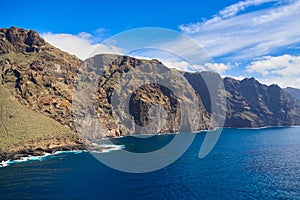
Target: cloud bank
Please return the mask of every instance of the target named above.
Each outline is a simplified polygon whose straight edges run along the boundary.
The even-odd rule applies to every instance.
[[[260,59],[256,61],[251,62],[246,68],[247,71],[251,73],[257,73],[261,75],[262,75],[262,77],[258,79],[262,81],[262,82],[267,84],[278,83],[280,86],[285,87],[289,86],[298,87],[300,86],[300,56],[283,55],[281,56],[274,57],[270,56],[267,56]]]
[[[226,60],[244,61],[273,53],[283,48],[296,46],[296,47],[300,46],[300,29],[295,27],[300,27],[300,1],[260,0],[246,0],[230,6],[224,9],[210,19],[205,21],[178,26],[182,32],[190,36],[202,45],[212,57],[222,57]],[[251,6],[261,6],[266,3],[274,3],[272,7],[267,7],[250,12],[245,12],[238,14],[242,11]]]
[[[78,57],[79,58],[83,60],[94,55],[95,49],[97,53],[97,54],[104,53],[121,54],[122,50],[116,47],[112,46],[106,46],[102,44],[93,43],[99,39],[93,37],[90,33],[82,32],[76,35],[61,33],[63,34],[56,34],[49,32],[46,33],[42,33],[41,36],[49,43],[60,49]]]

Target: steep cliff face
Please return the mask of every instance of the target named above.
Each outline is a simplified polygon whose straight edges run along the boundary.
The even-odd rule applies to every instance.
[[[95,93],[95,89],[82,96],[81,94],[93,87],[93,83],[99,81],[96,90],[95,101],[99,122],[101,122],[102,128],[107,136],[134,134],[144,133],[145,134],[169,132],[177,132],[183,129],[182,122],[187,123],[192,127],[190,131],[202,130],[208,128],[209,122],[209,115],[206,111],[201,100],[195,93],[193,89],[187,82],[185,78],[178,71],[170,70],[157,60],[142,60],[126,56],[110,55],[98,55],[85,62],[91,64],[85,67],[77,82],[82,82],[83,91],[80,91],[78,96],[79,102],[85,102],[77,105],[76,112],[84,119],[78,126],[84,123],[83,121],[88,118],[84,112],[90,108],[83,105],[93,103],[88,101],[94,97],[88,93]],[[158,109],[153,112],[153,109]],[[98,70],[95,66],[99,67]],[[192,105],[193,109],[190,109]]]
[[[72,74],[79,66],[81,61],[76,58],[53,47],[47,43],[34,31],[30,31],[13,27],[10,29],[0,29],[0,93],[0,109],[1,113],[0,134],[0,160],[11,159],[16,159],[22,156],[31,155],[39,155],[45,152],[50,152],[58,150],[79,149],[85,148],[84,141],[79,138],[74,131],[70,130],[72,120],[70,104],[71,100],[70,87],[72,78]],[[62,73],[55,73],[59,70]]]
[[[83,62],[77,58],[59,50],[43,40],[36,32],[12,27],[8,29],[0,29],[0,61],[1,83],[22,105],[41,114],[51,118],[73,131],[77,128],[74,123],[74,113],[82,117],[87,115],[86,110],[74,110],[74,82],[79,81],[98,84],[95,91],[88,91],[89,84],[85,86],[87,90],[79,96],[79,100],[92,94],[93,108],[88,108],[91,113],[97,113],[97,118],[102,126],[101,136],[115,136],[135,133],[147,126],[154,132],[171,132],[184,131],[180,125],[183,119],[188,125],[192,124],[197,131],[209,128],[211,116],[215,112],[211,109],[213,102],[211,96],[218,96],[222,89],[209,90],[206,84],[209,80],[211,85],[224,83],[227,99],[223,103],[219,102],[221,108],[226,114],[225,127],[234,127],[286,126],[300,124],[299,102],[276,85],[269,86],[263,85],[254,79],[247,79],[240,81],[229,78],[222,79],[218,74],[210,72],[192,73],[186,73],[168,69],[163,64],[156,60],[142,60],[126,56],[110,55],[98,55],[90,60],[97,59],[100,63],[101,72],[93,65],[83,69]],[[163,83],[164,79],[170,80],[171,85],[142,83],[148,76],[153,77],[154,73],[155,78]],[[197,102],[193,109],[182,109],[187,102]],[[158,106],[163,109],[158,114],[151,116],[151,111]],[[119,83],[125,76],[131,82],[125,86]],[[120,106],[124,104],[128,105],[128,113]],[[118,95],[118,103],[114,98],[114,94]],[[123,121],[128,122],[128,126],[124,126]],[[84,104],[79,104],[79,106],[85,109]],[[121,93],[117,89],[123,88]],[[193,122],[188,119],[194,118]],[[155,129],[156,125],[159,130]]]
[[[15,27],[13,27],[9,29],[1,29],[0,34],[0,55],[9,53],[14,52],[18,53],[29,52],[39,52],[43,46],[44,47],[46,43],[35,31],[31,30],[29,31],[24,29],[20,29]]]
[[[96,105],[91,112],[97,112],[102,126],[102,136],[115,136],[134,133],[138,133],[138,128],[134,124],[141,126],[140,130],[149,125],[154,127],[147,130],[155,132],[176,132],[181,130],[180,124],[183,119],[191,124],[191,118],[198,123],[193,125],[193,130],[199,130],[208,128],[209,119],[209,115],[206,111],[200,98],[195,95],[191,87],[187,84],[185,79],[179,78],[177,70],[172,72],[156,60],[143,60],[132,58],[127,56],[107,55],[100,55],[96,58],[104,62],[100,66],[104,73],[95,76],[98,70],[92,69],[82,69],[82,61],[52,46],[46,42],[34,31],[14,28],[8,29],[0,29],[1,37],[0,44],[2,51],[0,58],[1,74],[3,86],[7,89],[25,106],[51,118],[75,131],[76,129],[73,116],[72,94],[74,90],[74,83],[77,77],[82,75],[91,81],[100,82],[95,93],[93,98]],[[130,75],[132,84],[118,95],[122,99],[127,94],[133,94],[129,102],[130,106],[129,113],[120,112],[118,116],[113,116],[113,110],[122,108],[114,108],[111,99],[116,85],[125,74]],[[178,92],[181,99],[181,103],[178,99],[175,94],[166,87],[158,84],[141,84],[144,80],[145,76],[152,76],[155,70],[162,70],[155,73],[158,74],[164,70],[172,83],[173,90]],[[187,112],[181,112],[182,105],[188,102],[197,102],[196,107]],[[161,114],[151,117],[149,114],[155,106],[159,106],[163,108]],[[123,125],[119,121],[130,120],[134,122],[131,128]],[[161,124],[156,130],[154,120]],[[133,74],[127,73],[134,69],[137,73]],[[134,84],[139,84],[141,87],[135,89]],[[164,116],[166,113],[166,122],[162,123]],[[142,71],[141,65],[148,68]],[[160,77],[161,81],[168,77]],[[85,115],[84,110],[80,115]],[[92,78],[98,77],[98,81]]]
[[[276,85],[267,86],[260,83],[253,78],[240,81],[228,77],[223,79],[226,95],[227,103],[225,127],[254,127],[277,126],[286,126],[300,124],[300,106],[299,101],[290,97],[292,96]],[[204,80],[204,76],[208,80],[217,81],[221,79],[218,74],[210,72],[202,72],[200,73],[185,73],[185,76],[190,83],[201,98],[207,111],[210,113],[212,103],[210,97],[210,93],[215,91],[209,91]]]
[[[291,96],[299,101],[300,101],[300,89],[289,87],[288,87],[284,89],[285,91],[291,95]]]
[[[62,124],[72,128],[72,124],[73,122],[71,110],[72,94],[72,85],[75,79],[75,75],[81,64],[81,61],[75,57],[63,52],[47,43],[34,31],[15,28],[14,27],[10,29],[0,29],[0,44],[2,55],[0,55],[0,65],[2,80],[2,84],[13,93],[20,102],[22,104],[30,108],[54,119]]]
[[[253,78],[240,81],[235,80],[231,78],[225,78],[224,83],[227,94],[227,116],[225,126],[230,127],[253,127],[276,126],[286,126],[300,124],[300,112],[299,102],[294,99],[287,93],[277,85],[265,86]]]

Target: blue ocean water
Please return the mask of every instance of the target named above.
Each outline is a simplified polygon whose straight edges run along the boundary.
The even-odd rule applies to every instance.
[[[136,199],[300,199],[300,127],[292,127],[288,128],[244,129],[224,129],[218,143],[209,155],[202,159],[197,158],[205,133],[199,133],[191,146],[180,159],[169,166],[157,171],[143,174],[131,174],[117,171],[109,168],[102,164],[87,152],[77,154],[73,153],[64,153],[49,157],[41,161],[33,161],[23,162],[0,168],[0,199]],[[160,135],[143,140],[127,137],[116,139],[115,143],[124,145],[130,151],[142,152],[159,148],[170,141],[174,135]]]

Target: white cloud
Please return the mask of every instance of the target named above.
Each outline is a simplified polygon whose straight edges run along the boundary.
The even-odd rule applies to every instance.
[[[199,65],[192,65],[189,63],[185,61],[174,61],[162,60],[162,63],[166,66],[170,68],[173,68],[183,71],[189,72],[204,71],[208,69],[203,66]]]
[[[105,53],[122,54],[122,50],[116,47],[112,46],[106,46],[102,44],[96,44],[92,43],[96,40],[91,34],[84,32],[82,32],[76,35],[68,34],[56,34],[49,32],[45,33],[42,33],[41,36],[49,43],[60,49],[69,53],[76,56],[81,59],[85,59],[91,56],[96,54]]]
[[[223,74],[228,70],[232,68],[232,65],[229,63],[226,64],[222,63],[205,63],[204,65],[192,64],[184,60],[179,60],[175,58],[173,59],[162,57],[156,57],[158,56],[152,57],[148,57],[135,55],[131,55],[129,56],[133,56],[136,58],[149,60],[154,59],[159,59],[166,67],[170,68],[174,68],[182,71],[191,72],[211,71],[217,72],[221,74]],[[235,63],[234,66],[236,66],[239,64]]]
[[[275,57],[269,56],[263,57],[263,58],[256,61],[251,62],[246,68],[246,71],[250,73],[258,73],[262,75],[262,77],[258,79],[264,83],[269,84],[276,83],[283,87],[290,86],[296,87],[300,88],[300,78],[299,80],[300,74],[300,56],[295,56],[287,55],[288,54],[280,56]]]
[[[257,17],[254,17],[252,20],[258,24],[263,24],[277,20],[281,18],[281,17],[285,18],[293,14],[294,13],[299,12],[299,4],[295,3],[297,4],[291,4],[294,6],[284,6],[279,9],[270,10],[270,11],[265,14],[263,14]]]
[[[232,68],[232,66],[228,63],[229,64],[219,63],[206,63],[203,65],[192,65],[189,63],[185,61],[175,61],[165,60],[163,59],[161,60],[163,64],[170,68],[175,68],[182,71],[196,72],[207,71],[213,71],[221,74],[221,75],[225,73],[228,70]]]
[[[251,1],[242,1],[226,8],[210,19],[206,21],[185,25],[181,25],[179,28],[185,33],[189,35],[203,46],[212,57],[222,57],[225,59],[232,61],[243,61],[270,54],[281,48],[285,48],[290,45],[294,45],[300,42],[300,29],[295,27],[300,27],[300,1],[281,1],[265,0],[257,1],[253,0]],[[250,12],[238,13],[250,6],[260,5],[260,3],[265,3],[268,2],[276,2],[278,5]],[[173,46],[180,47],[180,41]]]
[[[271,76],[269,77],[257,78],[257,80],[264,84],[269,85],[276,84],[280,86],[282,88],[291,87],[295,88],[299,88],[300,90],[300,79],[298,78],[292,79],[289,77],[281,77]]]
[[[186,61],[182,60],[178,60],[178,58],[173,57],[173,58],[162,56],[150,56],[150,53],[149,56],[144,56],[133,54],[135,55],[128,55],[139,59],[151,60],[152,59],[158,59],[164,65],[169,68],[172,68],[177,69],[181,71],[192,72],[210,70],[204,66],[200,65],[193,65],[190,63]]]
[[[243,11],[247,8],[253,6],[258,6],[265,3],[273,2],[277,2],[280,0],[247,0],[243,1],[240,1],[227,7],[220,11],[210,19],[203,22],[199,22],[194,24],[193,23],[186,25],[180,25],[179,28],[184,32],[187,34],[193,34],[201,31],[201,27],[210,25],[215,24],[222,21],[223,20],[228,18],[233,17],[242,11]]]
[[[221,74],[222,74],[233,67],[231,67],[231,64],[227,63],[228,64],[220,63],[206,63],[205,66],[206,67],[210,70],[213,71],[217,72]]]
[[[247,8],[253,6],[257,6],[266,3],[272,2],[276,2],[276,0],[244,0],[246,1],[241,1],[235,4],[229,6],[219,12],[219,14],[223,19],[226,18],[234,16],[240,12],[240,11],[244,11]]]
[[[240,81],[246,78],[247,77],[241,75],[239,76],[230,76],[232,78],[237,80],[241,80]],[[222,76],[224,78],[229,76],[223,76]]]

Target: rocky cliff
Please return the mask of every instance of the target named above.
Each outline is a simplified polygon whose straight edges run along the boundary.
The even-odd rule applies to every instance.
[[[209,90],[206,84],[209,79],[212,85],[223,82],[227,98],[221,108],[226,114],[225,127],[254,127],[300,125],[300,102],[276,85],[266,86],[253,79],[245,79],[241,81],[230,78],[222,79],[218,74],[210,72],[192,73],[180,72],[166,68],[162,63],[156,60],[142,60],[126,56],[110,55],[99,55],[84,62],[93,64],[85,66],[81,60],[50,45],[34,31],[12,27],[8,29],[0,29],[0,64],[1,84],[19,104],[25,108],[56,122],[73,133],[87,127],[92,127],[92,121],[85,125],[81,123],[74,123],[74,115],[80,119],[85,119],[95,113],[101,125],[101,137],[108,136],[115,136],[135,133],[143,131],[143,127],[149,126],[149,130],[165,132],[187,131],[180,125],[183,121],[195,130],[202,130],[211,127],[211,117],[215,114],[212,108],[212,94],[218,96],[220,91],[216,85],[216,90]],[[150,77],[156,79],[157,84],[142,83],[141,80],[146,80]],[[151,112],[157,105],[162,111],[151,117]],[[74,93],[79,88],[87,90],[74,98]],[[121,105],[129,105],[127,114]],[[93,100],[92,107],[85,107],[91,99]],[[94,91],[89,91],[91,84],[96,84]],[[120,84],[125,76],[128,84]],[[181,110],[187,104],[194,105],[186,109]],[[164,84],[165,79],[169,80],[170,85]],[[2,118],[10,118],[7,116],[2,114]],[[93,134],[88,137],[99,137]],[[114,93],[119,97],[114,99]],[[154,127],[159,126],[159,131]],[[86,97],[92,97],[88,101]],[[128,123],[125,127],[123,122]],[[122,88],[122,93],[118,89]],[[12,135],[17,133],[11,132]]]
[[[284,89],[285,91],[291,95],[291,96],[300,101],[300,89],[289,87],[288,87]]]
[[[92,118],[91,120],[97,118],[102,126],[101,129],[105,136],[113,136],[144,133],[145,134],[158,133],[156,132],[165,133],[183,131],[183,125],[184,123],[192,129],[187,131],[193,131],[207,129],[209,126],[209,115],[204,107],[202,100],[195,93],[193,89],[179,71],[169,69],[160,62],[156,60],[142,60],[126,56],[112,55],[98,55],[85,61],[89,65],[84,65],[80,70],[76,81],[81,84],[76,85],[77,91],[72,95],[77,97],[73,103],[76,107],[74,112],[84,119],[77,124],[77,128],[81,129],[82,124],[86,123],[87,119]],[[97,115],[87,117],[88,113],[92,113],[96,110]],[[93,105],[95,110],[90,110],[87,104]],[[93,99],[94,103],[88,101]],[[95,87],[93,83],[97,83]],[[78,89],[82,86],[82,90]],[[77,101],[82,102],[77,104]],[[95,135],[90,137],[97,137]]]
[[[1,136],[0,153],[0,158],[6,159],[11,158],[16,158],[25,154],[36,154],[39,152],[47,151],[51,152],[56,150],[85,148],[82,140],[70,128],[72,123],[71,106],[71,94],[73,75],[80,65],[81,61],[75,57],[61,51],[45,42],[35,31],[16,28],[13,27],[9,29],[0,29],[0,51],[1,111],[0,138]]]
[[[224,81],[227,94],[228,103],[227,116],[225,126],[228,127],[253,127],[276,126],[287,126],[300,124],[300,105],[298,101],[292,98],[290,94],[286,92],[277,85],[272,85],[268,86],[260,83],[253,78],[247,78],[241,81],[238,81],[231,78],[225,78]]]
[[[288,93],[277,85],[268,86],[260,83],[254,78],[247,78],[241,81],[229,77],[223,78],[226,95],[227,103],[225,127],[254,127],[277,126],[281,126],[300,125],[300,105],[299,101],[295,99]],[[185,73],[185,76],[189,82],[197,92],[203,101],[206,109],[210,114],[211,110],[211,104],[209,92],[202,77],[208,76],[207,80],[217,80],[218,75],[214,73],[204,72],[200,73]]]

